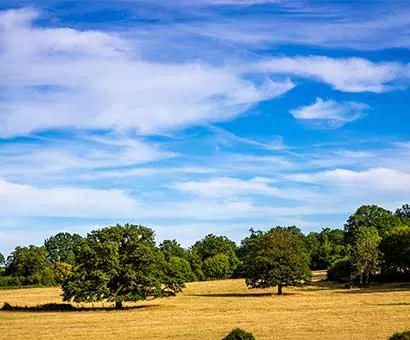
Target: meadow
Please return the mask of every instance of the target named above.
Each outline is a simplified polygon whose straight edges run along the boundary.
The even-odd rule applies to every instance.
[[[31,339],[99,339],[103,340],[120,339],[220,339],[235,327],[240,327],[253,333],[258,340],[272,339],[387,339],[392,333],[410,328],[410,290],[402,285],[396,284],[381,285],[363,289],[345,289],[339,285],[321,281],[323,273],[315,273],[315,281],[312,286],[301,288],[287,288],[284,296],[276,296],[272,290],[249,290],[241,279],[189,283],[184,291],[179,296],[126,304],[130,308],[120,311],[101,309],[102,304],[93,305],[98,310],[66,312],[0,311],[0,339],[26,340]],[[0,291],[0,303],[6,302],[16,306],[33,306],[50,303],[61,303],[60,288],[31,288],[29,289],[5,290]],[[111,303],[105,303],[104,308],[110,307]]]

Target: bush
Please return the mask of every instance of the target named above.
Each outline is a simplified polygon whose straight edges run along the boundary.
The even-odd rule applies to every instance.
[[[21,286],[22,280],[23,278],[14,277],[10,276],[1,276],[0,279],[0,288],[9,287],[17,287]]]
[[[221,253],[206,259],[203,263],[203,271],[207,279],[223,279],[227,278],[232,274],[231,267],[228,256]]]
[[[255,340],[255,338],[252,334],[245,331],[239,328],[235,328],[237,329],[234,329],[224,338],[221,340]]]
[[[350,260],[347,258],[342,258],[342,259],[335,261],[329,268],[327,272],[327,278],[330,280],[334,280],[346,282],[350,281],[351,277],[352,267]]]
[[[395,333],[394,335],[389,338],[389,340],[410,340],[410,331],[406,331],[406,332],[399,333]]]

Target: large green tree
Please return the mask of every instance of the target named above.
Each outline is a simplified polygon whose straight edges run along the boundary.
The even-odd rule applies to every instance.
[[[74,255],[75,248],[81,244],[82,238],[79,234],[71,234],[67,232],[62,232],[52,236],[45,240],[44,245],[47,252],[47,256],[52,263],[62,262],[67,263],[73,265],[75,260]]]
[[[337,229],[324,228],[321,232],[312,232],[307,235],[305,239],[306,244],[311,258],[311,268],[314,270],[320,270],[327,269],[332,263],[341,258],[345,255],[344,236],[343,230]]]
[[[206,260],[208,264],[216,264],[217,262],[222,265],[221,256],[215,258],[216,255],[224,255],[228,259],[229,263],[229,268],[227,271],[221,270],[212,271],[213,275],[219,272],[221,276],[217,277],[207,277],[210,279],[220,279],[228,277],[233,273],[238,265],[239,260],[236,254],[236,243],[223,236],[217,236],[210,233],[201,240],[196,242],[191,248],[191,252],[199,257],[203,264]],[[208,265],[205,267],[209,268],[212,267]],[[212,258],[214,260],[207,260]],[[205,275],[205,269],[204,272]]]
[[[367,227],[361,226],[354,231],[354,243],[351,252],[351,260],[356,275],[359,276],[359,283],[362,284],[364,279],[367,284],[370,274],[374,274],[380,270],[380,256],[379,245],[381,240],[378,231],[375,227]]]
[[[27,247],[16,247],[7,260],[7,262],[5,274],[16,278],[23,285],[49,285],[54,284],[54,275],[52,265],[46,255],[46,251],[44,247],[38,247],[31,245]]]
[[[358,208],[354,214],[350,216],[345,224],[345,234],[347,243],[354,244],[355,230],[361,227],[367,227],[365,228],[373,227],[377,229],[379,234],[382,238],[386,235],[392,230],[396,227],[403,225],[399,217],[400,216],[395,215],[390,211],[375,205],[365,205]]]
[[[302,286],[310,282],[311,278],[311,272],[309,266],[310,258],[302,236],[294,227],[286,228],[280,227],[276,227],[265,233],[255,234],[246,240],[247,253],[243,259],[244,272],[246,280],[246,284],[251,288],[264,288],[278,286],[278,295],[282,295],[282,288],[289,286]]]
[[[170,293],[174,294],[182,289],[184,285],[183,278],[172,276],[172,272],[167,265],[162,253],[155,244],[154,232],[146,227],[126,224],[125,226],[118,225],[92,231],[75,251],[76,263],[71,273],[63,285],[64,301],[91,302],[103,300],[115,301],[117,308],[121,308],[123,302],[141,300],[150,297],[158,297]]]
[[[410,275],[410,227],[406,226],[396,228],[383,239],[380,246],[381,250],[383,254],[383,272],[389,275]]]

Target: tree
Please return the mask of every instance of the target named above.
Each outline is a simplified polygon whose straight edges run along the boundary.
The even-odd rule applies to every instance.
[[[62,262],[58,262],[54,264],[53,268],[55,281],[59,284],[63,284],[70,274],[72,270],[72,265],[68,263]]]
[[[174,279],[180,279],[184,282],[192,281],[196,280],[196,276],[193,272],[189,260],[189,252],[183,248],[181,246],[176,240],[164,240],[159,247],[168,265],[168,277],[174,277]]]
[[[379,245],[381,240],[378,231],[375,227],[367,227],[361,226],[355,230],[355,234],[354,237],[355,241],[352,249],[351,260],[354,267],[355,273],[359,276],[360,284],[363,284],[363,279],[365,276],[367,284],[370,275],[375,273],[379,270],[380,264],[380,258]]]
[[[393,334],[389,339],[390,340],[410,340],[410,331],[404,331],[406,332],[397,333]]]
[[[264,288],[278,286],[278,295],[282,295],[282,288],[289,286],[302,286],[310,282],[311,278],[311,272],[309,268],[310,258],[303,239],[301,235],[291,228],[276,227],[265,233],[250,239],[248,253],[244,258],[243,262],[246,280],[246,284],[251,288]]]
[[[405,204],[400,208],[396,210],[395,215],[399,217],[403,225],[410,226],[410,206],[409,204]]]
[[[208,279],[224,279],[229,277],[232,273],[230,262],[228,256],[222,253],[217,254],[208,258],[204,261],[202,266],[204,274]]]
[[[123,301],[135,301],[145,299],[149,297],[158,297],[168,294],[174,294],[183,289],[183,284],[174,277],[170,277],[169,271],[163,255],[155,245],[154,232],[147,227],[126,224],[125,226],[118,225],[92,231],[75,251],[76,264],[63,286],[64,301],[85,302],[91,302],[104,300],[115,301],[117,309],[122,308]]]
[[[5,259],[2,253],[0,253],[0,267],[3,267],[5,263]]]
[[[63,262],[73,265],[75,261],[74,254],[75,248],[81,244],[82,238],[79,234],[71,234],[66,232],[64,233],[59,233],[45,240],[44,245],[47,252],[47,256],[52,263]]]
[[[383,254],[383,272],[389,275],[410,275],[410,227],[405,226],[398,228],[396,228],[383,239],[380,246],[381,250]]]
[[[311,268],[314,270],[319,270],[326,269],[334,262],[339,259],[343,257],[345,252],[344,241],[344,232],[339,229],[335,229],[325,228],[320,232],[312,232],[307,235],[305,239],[306,245],[308,249],[311,259]]]
[[[238,264],[239,260],[236,254],[236,243],[223,236],[217,236],[210,234],[204,237],[206,238],[196,242],[191,248],[191,252],[197,255],[203,263],[208,259],[213,257],[219,254],[224,254],[229,260],[229,272],[228,276],[232,275]]]
[[[5,275],[8,275],[18,279],[22,285],[51,285],[55,283],[52,265],[46,255],[46,251],[44,247],[38,247],[31,245],[27,247],[16,247],[7,260]]]
[[[399,217],[393,214],[390,211],[375,205],[364,205],[357,209],[355,213],[350,216],[345,224],[346,242],[352,244],[354,243],[354,232],[357,228],[362,227],[373,227],[378,230],[379,234],[382,238],[386,235],[393,229],[398,226],[401,226],[401,221]]]

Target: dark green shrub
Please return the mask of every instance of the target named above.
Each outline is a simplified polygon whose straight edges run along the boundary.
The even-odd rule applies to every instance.
[[[0,288],[9,287],[17,287],[21,286],[23,278],[8,276],[0,276]]]
[[[335,280],[339,281],[346,282],[350,281],[351,277],[352,267],[350,260],[348,258],[344,258],[334,262],[329,268],[327,272],[327,278],[330,280]]]
[[[221,340],[255,340],[255,337],[250,333],[243,330],[239,328],[235,328],[225,337]]]
[[[406,332],[399,333],[395,333],[394,335],[389,338],[389,340],[410,340],[410,331],[406,331]]]

